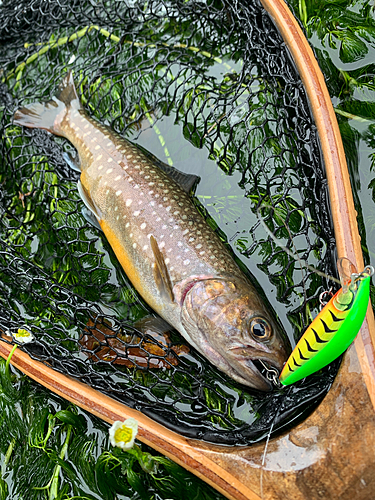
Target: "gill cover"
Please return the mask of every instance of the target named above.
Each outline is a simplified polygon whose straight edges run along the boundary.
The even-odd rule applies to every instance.
[[[333,361],[343,353],[354,340],[363,322],[368,307],[371,277],[374,273],[374,268],[368,265],[362,273],[357,274],[354,267],[349,261],[350,277],[344,272],[344,267],[349,265],[341,258],[338,263],[338,267],[341,279],[342,287],[329,301],[307,329],[296,346],[285,365],[279,379],[282,385],[289,385],[316,372]]]

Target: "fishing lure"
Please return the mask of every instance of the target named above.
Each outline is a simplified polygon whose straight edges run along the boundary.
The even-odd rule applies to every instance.
[[[349,278],[344,269],[345,261],[349,262],[352,270],[356,268],[346,259],[339,259],[338,263],[339,273],[341,277],[342,287],[325,306],[307,329],[288,359],[279,377],[281,385],[289,385],[314,373],[330,363],[342,354],[349,346],[356,336],[364,320],[368,305],[370,289],[370,280],[375,271],[372,266],[366,266],[362,273],[351,272]]]

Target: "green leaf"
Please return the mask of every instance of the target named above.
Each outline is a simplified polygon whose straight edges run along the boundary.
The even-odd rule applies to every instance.
[[[133,471],[132,469],[128,469],[127,472],[127,478],[130,485],[138,494],[141,498],[143,500],[150,500],[150,496],[144,485],[144,484],[140,476]]]
[[[6,500],[8,497],[8,486],[6,482],[0,477],[0,500]]]
[[[358,61],[366,56],[368,52],[368,48],[365,42],[360,39],[357,35],[347,30],[344,35],[340,35],[341,42],[340,53],[340,59],[345,63],[352,63]]]
[[[83,417],[72,412],[73,411],[65,410],[61,410],[55,414],[55,417],[64,423],[72,426],[77,429],[81,429],[81,430],[85,427],[85,423]]]

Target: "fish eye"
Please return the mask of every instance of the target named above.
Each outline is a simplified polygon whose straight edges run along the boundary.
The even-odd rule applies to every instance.
[[[251,320],[250,327],[250,333],[255,340],[263,340],[261,341],[268,340],[271,336],[272,332],[272,328],[270,324],[265,320],[264,319],[259,317],[260,318],[254,318]]]

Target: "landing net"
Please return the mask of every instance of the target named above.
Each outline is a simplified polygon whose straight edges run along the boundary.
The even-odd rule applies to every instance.
[[[305,416],[328,390],[338,367],[337,363],[287,390],[263,394],[241,387],[211,365],[175,332],[170,332],[168,345],[134,329],[134,323],[152,313],[131,285],[102,233],[85,220],[76,186],[79,175],[64,162],[63,152],[75,151],[68,142],[40,130],[26,130],[12,125],[12,115],[20,105],[51,98],[68,69],[72,69],[78,92],[87,112],[133,142],[143,146],[163,161],[202,178],[195,195],[196,205],[242,263],[254,274],[290,338],[297,340],[318,310],[318,295],[330,286],[326,280],[307,270],[300,272],[298,263],[277,247],[256,217],[259,206],[268,228],[291,249],[294,245],[302,259],[329,274],[334,274],[334,240],[327,196],[327,188],[319,141],[303,85],[280,35],[258,1],[132,0],[121,1],[7,0],[0,3],[0,115],[1,121],[0,216],[0,331],[6,335],[31,331],[36,341],[20,347],[33,357],[138,410],[185,436],[226,444],[246,445],[263,438],[278,414],[275,431]]]

